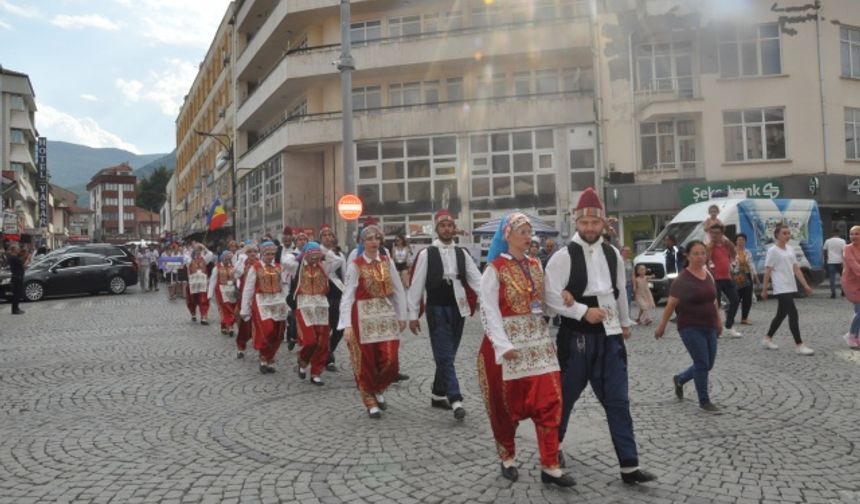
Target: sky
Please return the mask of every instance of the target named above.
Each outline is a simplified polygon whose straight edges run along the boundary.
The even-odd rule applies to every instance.
[[[51,140],[60,140],[96,147],[116,147],[140,154],[165,153],[175,149],[175,123],[183,98],[190,88],[230,0],[0,0],[0,63],[4,68],[28,74],[36,95],[37,110],[35,122],[39,134]]]

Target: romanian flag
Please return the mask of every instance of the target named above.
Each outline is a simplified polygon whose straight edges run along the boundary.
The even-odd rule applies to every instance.
[[[227,220],[227,214],[223,206],[223,202],[220,198],[216,198],[208,211],[207,220],[208,231],[213,231],[223,226]]]

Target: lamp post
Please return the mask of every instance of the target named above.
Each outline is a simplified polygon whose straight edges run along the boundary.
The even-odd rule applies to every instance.
[[[198,135],[212,138],[218,142],[226,150],[230,162],[231,184],[231,206],[230,211],[232,215],[231,217],[234,228],[234,236],[238,235],[237,212],[237,195],[236,168],[233,144],[231,137],[227,134],[213,133],[194,130],[194,133]],[[222,138],[226,138],[229,143],[225,142]]]
[[[344,177],[344,194],[355,194],[356,190],[354,167],[352,81],[352,72],[355,68],[355,62],[351,55],[351,38],[350,31],[351,21],[350,0],[341,0],[340,6],[341,26],[341,54],[336,63],[337,67],[341,74],[342,108],[342,150]],[[346,230],[346,241],[348,249],[354,247],[356,242],[356,220],[348,220]]]

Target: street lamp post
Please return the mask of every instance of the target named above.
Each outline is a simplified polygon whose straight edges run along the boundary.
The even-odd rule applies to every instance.
[[[238,236],[237,205],[237,195],[236,168],[234,152],[234,144],[231,138],[228,134],[223,134],[199,131],[194,129],[194,133],[198,135],[212,138],[226,149],[230,162],[231,184],[231,200],[232,202],[230,211],[232,215],[231,218],[234,228],[234,236]],[[226,138],[230,144],[224,142],[221,138]]]
[[[355,62],[351,55],[350,16],[350,0],[341,0],[340,6],[341,24],[341,54],[336,66],[341,74],[342,102],[342,150],[344,177],[344,194],[355,194],[356,186],[354,168],[353,125],[352,80],[352,72],[355,68]],[[346,241],[348,249],[355,245],[356,220],[347,220]]]

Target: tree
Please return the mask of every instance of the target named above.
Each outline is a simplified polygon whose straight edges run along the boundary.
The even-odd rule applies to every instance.
[[[158,167],[151,173],[149,177],[141,179],[137,185],[136,190],[136,196],[137,206],[155,212],[159,212],[166,199],[166,187],[173,172],[163,165]]]

